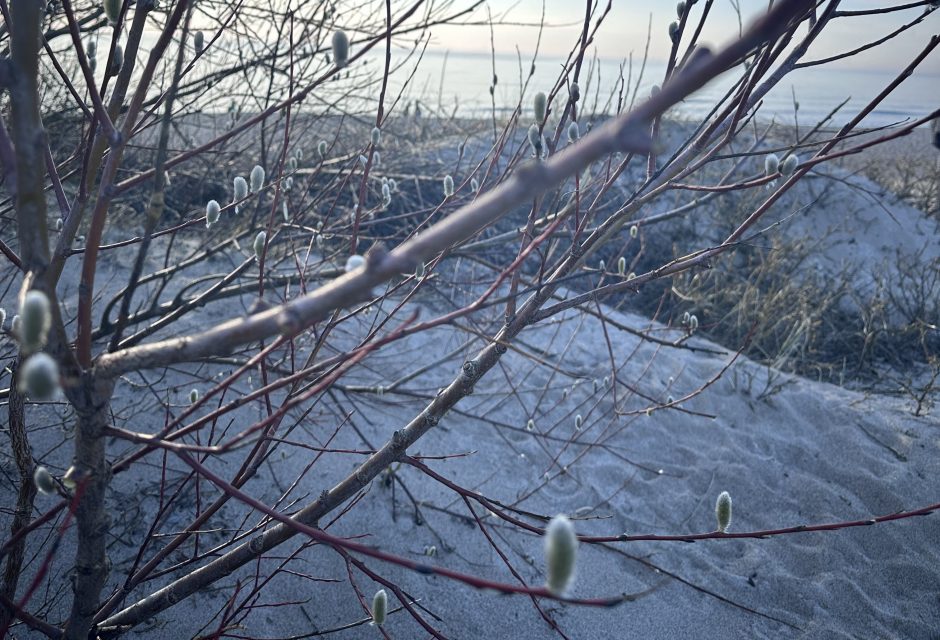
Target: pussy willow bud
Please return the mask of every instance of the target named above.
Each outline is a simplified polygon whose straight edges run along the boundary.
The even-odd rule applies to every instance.
[[[320,140],[317,147],[318,154],[321,159],[325,158],[327,152],[328,146],[327,142],[324,140]]]
[[[575,429],[580,431],[582,427],[583,421],[582,415],[581,414],[577,414],[575,418]]]
[[[339,70],[347,65],[349,56],[349,39],[343,30],[337,30],[332,37],[332,50],[334,63]]]
[[[471,189],[474,193],[478,192],[480,187],[479,182],[476,178],[471,178]]]
[[[293,182],[293,178],[292,176],[288,176],[284,181],[284,187],[285,191],[290,191],[292,190]]]
[[[443,180],[443,189],[445,197],[450,197],[454,195],[454,181],[451,175],[447,174]]]
[[[294,152],[294,157],[298,162],[302,162],[304,157],[304,153],[302,149],[300,148],[296,148]]]
[[[546,529],[544,539],[547,568],[547,587],[554,595],[563,595],[569,588],[573,580],[575,572],[578,541],[573,525],[565,515],[556,515],[549,523]]]
[[[791,154],[785,158],[780,167],[780,171],[783,176],[786,177],[790,176],[795,170],[799,163],[798,156]]]
[[[356,254],[349,256],[345,264],[345,270],[347,274],[365,265],[365,259],[363,256]]]
[[[107,18],[112,25],[117,24],[120,14],[122,4],[122,0],[104,0],[103,5],[104,11]]]
[[[259,165],[253,167],[250,173],[250,190],[255,193],[259,192],[264,184],[265,176],[265,169]]]
[[[88,58],[92,58],[96,57],[97,51],[97,44],[95,40],[89,37],[86,42],[85,48],[86,54]]]
[[[46,467],[38,465],[34,471],[33,478],[34,484],[39,491],[46,495],[51,495],[56,493],[56,485],[53,477]]]
[[[598,270],[604,272],[602,271],[606,271],[606,264],[605,260],[601,259],[598,264]]]
[[[383,625],[386,621],[387,609],[387,595],[384,589],[380,589],[375,595],[373,601],[372,610],[373,624],[379,626]]]
[[[696,331],[699,325],[699,321],[696,315],[691,315],[689,319],[689,327],[690,331]]]
[[[382,185],[382,193],[384,206],[388,206],[391,202],[391,192],[389,184],[386,183]]]
[[[676,8],[677,17],[681,19],[685,12],[686,4],[683,0],[677,3]]]
[[[679,32],[679,22],[674,21],[669,24],[668,30],[669,36],[671,40],[675,41],[678,36]]]
[[[379,151],[374,151],[373,154],[373,166],[376,167],[380,166],[381,162],[381,155]]]
[[[765,174],[768,176],[776,175],[779,169],[780,162],[778,156],[772,153],[765,156]]]
[[[577,102],[580,98],[580,88],[577,82],[571,82],[569,89],[569,94],[572,102]]]
[[[540,151],[541,147],[541,138],[539,129],[536,124],[532,124],[527,131],[527,137],[530,145],[538,151]]]
[[[256,258],[260,260],[263,254],[263,253],[267,238],[265,231],[260,231],[256,236],[253,243],[253,247]]]
[[[660,92],[661,90],[659,85],[654,85],[651,87],[650,92],[650,96],[653,97],[657,96]]]
[[[4,325],[6,320],[7,314],[6,310],[4,308],[0,308],[0,329],[2,329]]]
[[[22,349],[27,352],[37,351],[45,345],[51,324],[51,307],[49,299],[44,292],[37,290],[30,290],[25,295],[20,310],[20,316],[21,322],[19,339]]]
[[[578,122],[574,121],[569,124],[567,131],[567,134],[569,143],[572,143],[578,140],[580,136]]]
[[[15,314],[11,320],[11,328],[10,330],[14,337],[18,337],[20,333],[21,325],[21,319],[19,314]]]
[[[297,158],[292,156],[288,160],[288,169],[293,172],[297,170],[298,164]]]
[[[530,431],[528,432],[534,431],[535,427],[535,423],[533,419],[529,419],[526,424],[526,431]]]
[[[220,217],[221,205],[214,199],[208,202],[206,206],[206,227],[208,228],[217,223]]]
[[[289,222],[290,220],[288,205],[285,199],[282,203],[282,215],[285,222]]]
[[[638,235],[638,226],[636,225],[632,225],[629,231],[630,237],[635,239]]]
[[[195,404],[199,399],[200,395],[198,389],[194,388],[190,391],[189,398],[191,404]]]
[[[426,267],[423,261],[417,264],[415,273],[416,279],[420,279],[424,277],[426,272]]]
[[[618,260],[617,269],[618,275],[623,276],[625,275],[626,261],[625,257],[621,256]]]
[[[535,94],[533,101],[533,109],[535,120],[540,123],[544,122],[547,110],[547,97],[542,91]]]
[[[204,48],[204,33],[201,31],[196,31],[194,35],[194,48],[197,56],[203,52]]]
[[[717,498],[715,511],[718,531],[725,533],[730,525],[732,517],[732,501],[728,491],[723,491]]]
[[[397,181],[394,179],[389,179],[388,183],[391,191],[393,192],[397,192]]]
[[[117,76],[123,65],[123,50],[120,44],[115,45],[110,67],[109,70],[110,75]]]
[[[42,351],[32,355],[24,361],[19,373],[20,378],[18,387],[21,392],[25,392],[32,400],[43,400],[50,399],[59,388],[59,374],[57,362],[50,356]]]
[[[371,134],[371,144],[374,146],[378,146],[381,141],[381,129],[378,127],[373,127]]]
[[[244,178],[240,176],[234,177],[233,186],[234,193],[233,198],[234,201],[240,201],[247,197],[248,193],[249,193],[248,184]]]

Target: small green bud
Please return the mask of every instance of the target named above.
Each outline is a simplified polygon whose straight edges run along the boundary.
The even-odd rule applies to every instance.
[[[332,37],[332,49],[335,66],[340,70],[347,65],[349,56],[349,39],[343,30],[337,30]]]
[[[780,164],[778,156],[772,153],[765,156],[765,174],[768,176],[776,175],[779,169]]]
[[[378,146],[381,141],[381,130],[378,126],[372,128],[371,135],[371,144],[374,146]]]
[[[567,134],[569,143],[573,143],[579,139],[580,135],[578,123],[576,121],[572,121],[569,125],[567,130]]]
[[[253,167],[250,173],[250,188],[251,192],[256,193],[260,191],[263,186],[265,177],[265,169],[259,165]]]
[[[197,388],[193,388],[189,394],[189,399],[191,404],[195,404],[199,400],[200,394]]]
[[[533,101],[533,110],[536,122],[541,123],[545,121],[547,110],[547,97],[542,91],[535,94]]]
[[[122,0],[104,0],[103,5],[104,11],[107,18],[112,25],[116,25],[120,17],[120,13],[122,5]]]
[[[638,234],[638,226],[636,225],[632,225],[629,231],[630,237],[634,239],[637,238]]]
[[[570,587],[574,577],[575,571],[578,542],[574,527],[568,518],[563,515],[556,515],[549,523],[545,531],[544,542],[547,561],[547,587],[554,595],[563,595]]]
[[[444,177],[443,182],[443,188],[445,197],[450,197],[454,195],[454,181],[451,175],[448,174]]]
[[[260,261],[264,251],[265,244],[267,239],[265,231],[260,231],[256,236],[253,243],[253,247],[256,258]]]
[[[45,346],[49,330],[51,326],[51,305],[49,299],[44,292],[35,289],[28,291],[25,295],[20,309],[21,329],[19,338],[21,346],[25,352],[34,352]]]
[[[318,154],[320,157],[322,159],[326,157],[328,146],[327,142],[324,140],[320,140],[317,147]]]
[[[208,202],[206,206],[206,227],[208,228],[217,223],[220,217],[221,208],[219,203],[213,199]]]
[[[384,589],[380,589],[375,595],[373,601],[372,610],[373,624],[379,626],[383,625],[386,621],[387,609],[387,595]]]
[[[194,35],[194,48],[197,56],[201,55],[204,50],[204,33],[201,31],[196,31]]]
[[[53,477],[46,467],[38,465],[34,471],[33,478],[34,484],[39,491],[46,495],[51,495],[56,493],[56,485]]]
[[[626,261],[625,257],[621,256],[618,260],[617,271],[621,277],[625,275]]]
[[[717,522],[717,530],[722,533],[726,532],[731,522],[732,516],[732,501],[728,491],[723,491],[717,498],[715,511]]]
[[[19,373],[20,379],[18,387],[21,392],[25,391],[32,400],[46,400],[51,398],[59,388],[59,372],[57,363],[52,357],[42,351],[32,355],[24,361]]]
[[[785,177],[790,176],[795,170],[799,164],[799,160],[797,156],[792,153],[785,158],[780,167],[780,173]]]

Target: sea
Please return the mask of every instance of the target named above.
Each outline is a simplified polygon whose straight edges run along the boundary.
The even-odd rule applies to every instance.
[[[422,109],[429,114],[470,118],[490,117],[495,109],[498,117],[507,115],[517,108],[525,85],[525,107],[537,91],[551,91],[565,62],[562,58],[540,57],[533,65],[529,59],[509,55],[439,51],[428,51],[412,77],[413,65],[400,68],[390,79],[392,89],[405,87],[405,97],[412,101],[419,100]],[[829,115],[841,102],[848,101],[828,122],[828,126],[840,126],[851,119],[896,77],[897,73],[817,65],[792,71],[766,95],[759,108],[758,117],[763,121],[812,126]],[[662,83],[666,66],[661,62],[648,62],[641,73],[641,60],[585,60],[581,75],[582,113],[611,113],[616,111],[619,96],[627,106],[635,94],[638,101],[647,97],[654,86]],[[881,127],[925,116],[940,107],[940,75],[915,72],[862,121],[863,127]],[[743,73],[743,67],[725,73],[672,109],[671,115],[680,118],[698,119],[706,116]],[[497,80],[491,96],[494,67]],[[375,58],[373,69],[382,62]]]

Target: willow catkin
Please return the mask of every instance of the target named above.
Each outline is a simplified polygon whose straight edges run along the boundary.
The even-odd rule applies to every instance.
[[[25,295],[20,310],[20,331],[19,340],[21,348],[28,353],[38,350],[45,346],[51,324],[51,304],[47,295],[39,290],[30,290]]]
[[[47,400],[54,396],[59,387],[59,372],[57,363],[52,357],[42,351],[27,357],[19,371],[19,390],[26,393],[31,400]]]
[[[334,64],[340,70],[348,64],[349,52],[350,45],[348,37],[343,30],[337,30],[332,37],[332,49]]]
[[[717,530],[722,533],[725,533],[730,525],[732,517],[732,501],[730,495],[727,491],[723,491],[719,495],[716,502],[716,506],[715,510],[717,523]]]
[[[194,46],[195,52],[197,56],[201,55],[204,50],[204,33],[201,31],[196,31],[194,35]]]
[[[547,565],[547,587],[554,595],[565,595],[574,580],[578,542],[574,527],[568,518],[563,515],[556,515],[549,523],[545,531],[544,542]]]
[[[793,173],[799,164],[799,160],[797,156],[792,153],[785,158],[780,167],[780,172],[784,177],[788,177],[793,174]]]
[[[780,163],[778,156],[772,153],[765,156],[765,176],[771,176],[776,175],[779,169]]]
[[[535,119],[540,124],[544,122],[547,114],[547,98],[544,92],[539,92],[535,94],[533,101],[533,111]]]
[[[206,227],[208,228],[217,223],[220,217],[221,207],[217,201],[213,199],[208,202],[206,206]]]
[[[56,485],[53,477],[46,467],[38,465],[34,471],[33,478],[34,484],[39,491],[46,495],[51,495],[56,493]]]
[[[122,0],[104,0],[103,5],[105,14],[108,20],[112,25],[116,25],[120,17],[120,13],[122,4]]]
[[[256,236],[253,243],[253,247],[256,259],[260,261],[263,254],[267,238],[267,235],[265,231],[260,231]]]
[[[374,146],[378,146],[381,141],[381,129],[377,126],[372,129],[370,137],[371,144]]]
[[[265,178],[265,169],[259,165],[255,165],[251,171],[249,176],[250,182],[250,188],[251,192],[256,193],[260,191],[263,186]]]
[[[450,197],[454,195],[454,181],[452,176],[448,174],[444,177],[443,182],[443,189],[445,197]]]
[[[384,589],[380,589],[375,594],[373,599],[372,612],[371,610],[374,625],[380,626],[385,623],[387,614],[387,595]]]

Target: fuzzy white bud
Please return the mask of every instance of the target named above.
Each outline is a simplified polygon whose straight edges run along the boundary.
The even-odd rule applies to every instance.
[[[373,599],[372,612],[373,624],[379,626],[383,625],[385,623],[387,614],[387,595],[384,589],[380,589],[375,595]]]
[[[6,310],[4,308],[0,308],[0,330],[2,330],[6,320],[7,314]]]
[[[479,192],[480,184],[479,186],[479,181],[474,177],[475,178],[471,178],[471,190],[475,193]]]
[[[577,82],[571,82],[569,89],[569,94],[572,102],[577,102],[580,98],[580,88]]]
[[[196,31],[194,35],[194,48],[197,56],[202,54],[204,50],[204,33],[201,31]]]
[[[526,431],[532,432],[535,428],[535,424],[534,420],[530,418],[527,422],[525,427]]]
[[[116,76],[120,71],[123,65],[124,58],[122,45],[118,44],[115,45],[110,67],[109,70],[110,75]]]
[[[206,227],[208,228],[217,223],[220,217],[221,207],[217,201],[213,199],[208,202],[206,206]]]
[[[324,140],[320,140],[317,147],[317,152],[321,159],[325,158],[328,148],[328,143]]]
[[[535,94],[533,101],[533,111],[535,119],[539,124],[545,121],[547,110],[547,97],[542,91]]]
[[[623,276],[625,275],[626,265],[626,258],[622,256],[618,259],[617,268],[618,275]]]
[[[772,153],[765,156],[765,175],[770,176],[776,175],[779,169],[780,164],[778,156]]]
[[[425,275],[426,271],[426,267],[423,261],[417,264],[416,268],[415,275],[417,279],[422,279]]]
[[[583,422],[583,419],[581,414],[577,414],[575,418],[575,429],[579,431],[581,430]]]
[[[346,66],[348,62],[350,45],[349,40],[344,31],[338,30],[332,35],[332,49],[334,62],[337,68],[340,69]]]
[[[285,222],[290,222],[290,217],[289,213],[288,204],[285,199],[282,203],[282,215]]]
[[[256,236],[253,243],[253,247],[256,258],[260,261],[264,251],[265,243],[266,245],[267,236],[265,231],[260,231]]]
[[[677,18],[681,19],[685,12],[686,8],[686,4],[683,0],[677,3],[676,8]]]
[[[451,175],[447,174],[443,180],[443,189],[445,197],[450,197],[454,195],[454,181]]]
[[[233,186],[234,193],[233,200],[237,202],[247,197],[249,192],[248,184],[244,178],[240,176],[234,177]]]
[[[194,404],[199,401],[200,395],[198,389],[194,388],[189,392],[189,398],[190,404]]]
[[[569,125],[567,131],[567,135],[569,143],[572,143],[578,140],[580,136],[579,126],[576,121],[572,121]]]
[[[717,498],[715,510],[717,523],[717,531],[725,533],[730,525],[732,517],[732,501],[728,491],[723,491]]]
[[[677,39],[679,32],[680,27],[678,21],[674,21],[669,24],[668,31],[670,39],[674,41]]]
[[[56,493],[56,485],[53,477],[46,467],[38,465],[34,471],[33,478],[34,484],[39,491],[46,495],[51,495]]]
[[[630,237],[634,239],[637,238],[638,234],[638,226],[636,225],[632,225],[629,231]]]
[[[19,337],[20,343],[24,351],[29,352],[37,351],[45,345],[51,324],[51,304],[45,293],[39,290],[30,290],[25,295],[20,309],[21,329]]]
[[[791,154],[785,158],[780,167],[780,173],[785,177],[790,176],[795,170],[799,163],[798,156]]]
[[[370,138],[372,146],[378,146],[381,141],[381,129],[378,127],[373,127]]]
[[[52,357],[42,351],[31,356],[25,360],[20,370],[19,388],[21,392],[25,391],[32,400],[45,400],[51,398],[59,388],[59,372],[57,363]]]
[[[104,0],[103,5],[104,11],[107,18],[112,25],[117,24],[120,14],[122,4],[122,0]]]
[[[546,528],[544,540],[547,563],[547,587],[554,595],[563,595],[569,588],[573,580],[575,572],[578,541],[573,525],[565,515],[556,515],[549,523]]]
[[[365,259],[363,256],[356,254],[349,256],[345,264],[345,272],[349,273],[365,265]]]
[[[259,165],[253,167],[250,173],[250,190],[255,193],[259,192],[263,186],[265,178],[265,169]]]

